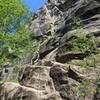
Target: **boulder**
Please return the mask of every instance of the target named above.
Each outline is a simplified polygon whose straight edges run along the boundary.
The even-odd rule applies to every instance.
[[[49,67],[41,66],[26,66],[24,69],[23,67],[19,73],[19,75],[18,80],[20,84],[26,86],[26,87],[30,87],[38,90],[46,90],[48,92],[54,91],[52,80],[49,75],[49,72],[50,68]]]
[[[85,78],[86,80],[87,75],[84,74],[87,72],[84,72],[86,71],[81,68],[79,67],[81,66],[70,65],[68,72],[68,77],[69,77],[79,82],[82,82]]]
[[[57,92],[52,93],[48,95],[43,91],[42,90],[38,90],[31,88],[19,85],[20,84],[9,82],[5,83],[0,87],[0,100],[62,100]]]
[[[42,91],[37,91],[33,89],[28,88],[15,83],[7,82],[9,83],[6,83],[1,86],[0,93],[0,100],[24,100],[22,99],[27,100],[39,100],[39,96],[36,94],[41,92]]]
[[[88,94],[84,96],[80,96],[80,95],[77,90],[77,89],[82,83],[83,81],[88,79],[88,74],[84,71],[86,70],[82,70],[80,67],[80,66],[69,65],[65,64],[61,64],[56,62],[54,64],[52,61],[52,65],[53,65],[50,69],[50,75],[53,80],[55,88],[60,94],[60,96],[61,96],[63,100],[100,100],[98,99],[94,99],[94,94],[95,96],[95,98],[99,98],[98,91],[96,95],[94,92],[91,96],[91,93],[88,93]],[[96,88],[94,84],[91,84],[91,86],[88,86],[95,90]],[[92,75],[91,77],[91,81],[92,79],[94,80]],[[84,92],[84,88],[82,88],[83,90]],[[88,91],[87,89],[86,91]]]
[[[80,83],[79,82],[73,79],[68,77],[68,73],[69,71],[64,69],[64,68],[59,67],[62,65],[57,66],[57,65],[53,67],[50,69],[50,75],[52,78],[54,83],[55,89],[59,92],[61,97],[62,97],[63,100],[78,100],[74,98],[77,98],[76,92],[74,91],[73,86],[74,88],[77,87]]]
[[[37,91],[41,91],[44,93],[40,94],[41,96],[45,96],[45,97],[50,99],[51,100],[62,100],[59,95],[55,89],[52,79],[49,75],[50,67],[44,66],[27,66],[24,68],[22,68],[19,74],[18,80],[20,84],[26,87],[29,87],[36,90]],[[44,98],[43,100],[45,100]]]

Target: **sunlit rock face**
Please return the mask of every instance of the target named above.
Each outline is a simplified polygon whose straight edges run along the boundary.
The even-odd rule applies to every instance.
[[[46,65],[44,66],[36,66],[29,65],[25,67],[26,66],[23,66],[19,73],[18,79],[19,83],[7,82],[5,83],[0,85],[0,100],[100,100],[98,99],[93,99],[95,98],[99,98],[99,93],[97,92],[96,94],[90,95],[85,96],[85,98],[78,95],[77,94],[76,88],[80,85],[82,81],[89,78],[90,79],[96,80],[96,73],[92,73],[91,77],[89,77],[89,74],[85,73],[83,69],[80,68],[80,66],[77,66],[68,64],[64,64],[56,62],[50,61],[45,60],[43,65]],[[96,91],[96,87],[94,87],[94,84],[90,84],[92,88],[94,88]]]
[[[63,4],[68,0],[50,0],[48,1],[55,5],[59,5]]]
[[[60,97],[58,92],[56,92],[49,94],[45,94],[45,92],[44,91],[36,90],[36,89],[23,86],[20,85],[16,83],[8,82],[4,84],[0,87],[0,100],[62,100]]]
[[[55,34],[58,35],[60,34],[61,36],[67,32],[73,29],[74,25],[77,25],[77,23],[81,23],[82,24],[84,29],[88,30],[92,29],[92,31],[98,31],[100,26],[99,27],[100,19],[99,21],[100,17],[100,1],[98,0],[48,0],[48,4],[47,2],[46,7],[45,6],[39,10],[34,14],[32,23],[30,27],[31,30],[36,32],[37,36],[42,36],[44,34],[48,34],[48,32],[50,32],[51,27],[50,25],[52,21],[53,17],[55,17],[54,22],[55,20]]]
[[[76,66],[71,66],[68,70],[63,69],[61,63],[65,63],[72,60],[84,60],[87,56],[87,54],[82,52],[83,51],[78,52],[73,50],[74,51],[72,51],[68,49],[70,47],[70,43],[75,37],[76,32],[77,34],[77,27],[79,31],[79,32],[84,34],[85,33],[86,33],[88,38],[90,37],[94,37],[96,38],[100,37],[100,1],[98,0],[48,0],[48,3],[47,3],[33,15],[32,22],[32,23],[30,26],[31,31],[34,31],[36,34],[32,37],[35,39],[39,38],[43,38],[45,36],[49,37],[52,29],[52,22],[53,20],[53,24],[54,32],[53,30],[54,37],[50,39],[49,39],[40,45],[39,50],[39,54],[40,58],[43,62],[44,66],[45,65],[51,66],[50,71],[50,76],[53,80],[54,86],[56,90],[57,91],[58,91],[60,95],[63,100],[99,100],[100,93],[96,92],[95,94],[89,95],[88,96],[84,98],[78,97],[76,93],[72,88],[74,85],[74,88],[82,82],[82,80],[89,78],[93,78],[93,80],[95,80],[97,75],[96,74],[98,73],[93,72],[93,75],[90,75],[90,77],[83,77],[85,73],[83,73],[81,78],[80,79],[78,75],[80,75],[77,71],[73,69]],[[52,64],[50,61],[59,62],[60,64],[61,65],[57,64],[55,68],[55,64]],[[99,43],[98,42],[95,46],[99,48]],[[44,59],[49,61],[45,62]],[[81,73],[79,70],[79,69],[77,70]],[[95,85],[91,84],[93,85],[92,87]],[[97,87],[99,86],[97,85],[96,85]]]
[[[85,33],[88,34],[89,37],[94,36],[99,37],[100,35],[100,1],[98,0],[48,0],[48,3],[47,3],[33,15],[32,22],[30,26],[31,32],[32,30],[35,34],[34,36],[33,34],[33,39],[38,39],[36,40],[42,39],[42,40],[48,37],[48,36],[52,36],[50,34],[53,27],[54,31],[53,32],[54,36],[58,36],[55,38],[53,38],[47,41],[43,44],[42,43],[39,49],[39,54],[41,59],[51,52],[51,51],[56,49],[56,47],[60,46],[63,52],[62,56],[66,55],[66,53],[65,49],[62,48],[66,46],[68,47],[69,46],[68,41],[73,38],[74,38],[74,34],[77,33],[77,30],[75,29],[79,28],[79,30],[81,33]],[[55,50],[56,54],[59,54],[53,59],[58,59],[55,61],[57,61],[61,62],[61,60],[59,60],[60,55],[61,57],[61,52],[59,53],[59,50]],[[64,58],[62,62],[67,61]],[[95,44],[99,47],[99,45],[100,43]],[[85,54],[82,55],[84,55],[82,58],[82,59],[85,57]],[[53,25],[51,25],[52,23],[53,21]],[[65,58],[67,57],[62,57]]]

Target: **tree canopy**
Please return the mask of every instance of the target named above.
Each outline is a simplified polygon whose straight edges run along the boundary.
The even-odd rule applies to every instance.
[[[26,26],[29,22],[29,19],[31,15],[31,13],[26,6],[22,1],[23,0],[0,0],[0,65],[4,65],[7,62],[11,62],[13,59],[20,58],[19,55],[26,51],[28,51],[26,50],[32,47],[32,43],[31,36],[30,38],[31,33]]]

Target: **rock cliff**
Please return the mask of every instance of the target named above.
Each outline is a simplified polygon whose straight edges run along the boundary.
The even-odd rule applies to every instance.
[[[32,22],[30,26],[29,27],[31,31],[35,33],[32,38],[38,40],[36,41],[41,41],[41,43],[38,48],[38,52],[34,53],[35,57],[34,55],[32,59],[32,64],[30,64],[23,66],[22,67],[19,73],[18,80],[19,83],[8,82],[0,85],[0,100],[100,100],[100,45],[100,1],[98,0],[48,0],[47,4],[46,4],[33,15]]]

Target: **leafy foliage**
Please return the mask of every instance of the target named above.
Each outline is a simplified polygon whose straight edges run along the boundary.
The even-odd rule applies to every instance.
[[[18,31],[20,26],[22,26],[27,20],[27,19],[29,16],[30,15],[27,8],[26,7],[22,2],[22,0],[0,0],[0,32],[8,33],[12,33]]]
[[[74,50],[80,51],[87,54],[88,55],[92,54],[93,52],[93,54],[97,53],[97,51],[95,43],[95,38],[93,37],[89,39],[87,36],[87,34],[83,32],[83,33],[78,30],[77,29],[75,36],[75,37],[71,42],[70,44],[73,51]]]
[[[70,49],[76,51],[80,51],[86,54],[88,56],[82,60],[73,60],[69,62],[69,63],[80,66],[84,68],[97,67],[98,67],[100,63],[99,64],[100,59],[99,58],[100,54],[99,56],[99,51],[97,47],[96,48],[96,43],[97,41],[98,43],[97,38],[93,37],[89,38],[87,35],[87,33],[81,32],[79,31],[81,30],[77,30],[75,36],[75,37],[70,43]]]
[[[8,63],[12,63],[14,59],[21,59],[22,55],[27,53],[26,52],[26,51],[28,52],[32,51],[33,47],[32,49],[32,43],[31,34],[32,34],[28,29],[26,26],[26,24],[27,26],[30,20],[29,19],[31,15],[31,13],[28,9],[22,2],[22,0],[0,0],[0,65],[3,66],[3,65]]]
[[[77,94],[78,92],[79,96],[83,97],[87,96],[91,94],[92,95],[96,92],[95,89],[95,87],[93,87],[93,81],[89,80],[85,80],[78,86],[77,90]]]

